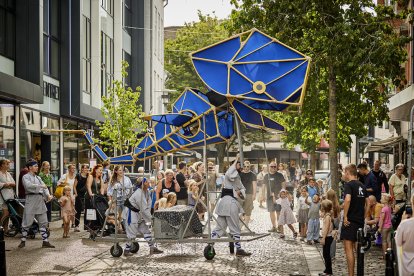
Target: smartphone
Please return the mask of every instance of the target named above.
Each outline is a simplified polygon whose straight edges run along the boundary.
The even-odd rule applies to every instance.
[[[407,214],[412,216],[412,206],[408,205],[410,206],[406,206],[406,214]]]

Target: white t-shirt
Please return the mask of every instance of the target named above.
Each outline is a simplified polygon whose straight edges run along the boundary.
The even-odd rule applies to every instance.
[[[110,183],[109,182],[107,193],[108,196],[112,196],[114,192],[115,188],[117,191],[117,199],[119,202],[123,202],[130,193],[133,187],[133,185],[129,177],[125,176],[124,175],[123,184],[119,181],[115,182],[113,185]]]
[[[74,184],[76,176],[74,173],[73,179],[69,178],[68,179],[66,182],[67,174],[64,174],[59,180],[57,184],[59,185],[65,183],[71,187],[71,195],[74,195]]]
[[[7,171],[5,175],[1,173],[0,174],[0,186],[2,197],[0,197],[0,204],[3,204],[3,197],[4,199],[4,200],[13,199],[14,197],[14,189],[12,188],[3,188],[4,184],[7,183],[15,182],[10,173],[8,172]]]
[[[305,199],[306,201],[306,197],[300,196],[298,200],[299,200],[299,208],[302,209],[309,209],[309,205],[307,203],[306,205]],[[311,197],[308,196],[307,201],[309,203],[313,202],[312,201]]]
[[[414,218],[413,218],[402,221],[397,229],[397,233],[395,239],[396,243],[398,247],[402,247],[402,259],[400,255],[398,257],[402,262],[402,275],[414,275],[414,237],[413,233],[414,225]]]

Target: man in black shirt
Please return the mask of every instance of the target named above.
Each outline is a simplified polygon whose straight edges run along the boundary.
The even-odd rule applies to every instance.
[[[187,180],[185,174],[186,174],[187,166],[185,162],[181,162],[177,165],[179,170],[177,173],[175,177],[180,187],[180,191],[177,194],[177,205],[187,205],[188,203],[187,184]]]
[[[255,175],[250,169],[250,162],[246,160],[244,163],[243,171],[239,173],[241,180],[241,181],[245,188],[246,197],[242,205],[244,212],[245,212],[244,221],[247,226],[250,221],[250,217],[253,209],[253,201],[255,197],[256,193],[257,183],[256,173]]]
[[[344,188],[345,199],[344,204],[344,213],[343,224],[341,232],[341,239],[344,240],[344,244],[348,267],[348,275],[354,276],[354,267],[355,263],[354,250],[357,239],[357,230],[364,227],[365,212],[368,205],[368,199],[367,192],[363,184],[358,179],[357,167],[353,164],[345,166],[345,180],[346,182]]]
[[[277,215],[278,217],[281,209],[281,206],[275,203],[275,202],[278,197],[280,191],[284,186],[285,179],[283,175],[277,171],[277,165],[273,160],[269,166],[269,173],[265,176],[263,181],[263,185],[266,185],[267,189],[267,208],[270,214],[270,218],[272,223],[272,229],[269,230],[269,232],[277,232]]]
[[[374,164],[374,168],[372,169],[372,173],[374,174],[377,179],[377,183],[379,191],[382,191],[382,187],[384,186],[386,194],[387,193],[389,193],[389,186],[387,177],[380,167],[381,165],[381,161],[377,160],[376,160]]]

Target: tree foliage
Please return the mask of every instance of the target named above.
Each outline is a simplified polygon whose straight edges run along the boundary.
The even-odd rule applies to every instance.
[[[277,114],[287,128],[285,141],[288,146],[301,145],[304,150],[311,152],[315,150],[321,138],[321,132],[333,148],[330,153],[331,169],[334,175],[333,184],[337,178],[336,159],[336,151],[350,148],[352,134],[360,137],[367,134],[367,125],[375,125],[387,118],[388,111],[387,104],[388,100],[387,93],[391,86],[400,86],[404,81],[404,69],[399,65],[406,61],[405,45],[410,39],[395,32],[393,25],[405,15],[395,13],[390,6],[376,6],[372,0],[328,0],[324,1],[316,0],[303,1],[299,0],[246,0],[244,1],[233,1],[237,8],[232,14],[232,19],[229,23],[229,28],[233,33],[244,31],[254,27],[260,29],[312,58],[312,62],[305,100],[300,113]]]
[[[196,72],[189,57],[189,53],[203,48],[228,38],[230,34],[226,28],[228,24],[227,20],[219,20],[216,16],[202,15],[199,11],[199,22],[188,23],[177,31],[175,39],[166,40],[164,44],[165,50],[165,68],[168,73],[166,84],[166,88],[178,91],[170,95],[170,106],[186,87],[196,88],[203,92],[207,92],[206,87]],[[256,141],[262,141],[261,132],[253,131],[242,127],[243,133],[243,145],[249,145]],[[222,164],[226,150],[226,143],[216,145],[219,163]],[[264,137],[269,138],[268,133]]]
[[[131,87],[125,87],[122,80],[114,80],[111,86],[108,87],[107,95],[102,97],[102,104],[101,111],[105,120],[102,122],[96,120],[96,123],[99,128],[99,134],[102,141],[98,141],[107,149],[109,148],[119,152],[122,154],[138,144],[140,138],[137,138],[137,133],[145,132],[146,124],[142,118],[145,114],[142,110],[142,106],[138,103],[141,87],[136,87],[134,91]],[[122,77],[125,78],[128,74],[126,71],[129,65],[126,61],[122,61]]]

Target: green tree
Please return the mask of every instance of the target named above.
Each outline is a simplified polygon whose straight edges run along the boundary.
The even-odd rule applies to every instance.
[[[395,14],[391,6],[376,6],[372,0],[328,0],[324,1],[316,0],[303,1],[299,0],[250,0],[240,1],[233,0],[237,10],[233,11],[229,27],[234,33],[256,27],[312,58],[312,63],[305,101],[299,113],[288,113],[276,116],[281,117],[287,127],[286,144],[290,146],[301,144],[303,149],[310,152],[314,151],[323,132],[330,145],[329,155],[333,189],[337,189],[338,178],[337,153],[339,149],[348,149],[351,143],[350,135],[362,136],[367,134],[367,125],[375,125],[387,118],[387,93],[390,86],[400,86],[404,79],[404,69],[399,65],[407,60],[405,47],[410,38],[398,36],[392,24],[403,18],[404,14]]]
[[[166,82],[166,88],[178,91],[170,93],[169,108],[171,111],[171,105],[182,92],[187,87],[195,88],[203,92],[207,92],[204,84],[196,72],[189,57],[189,53],[221,41],[229,37],[229,33],[226,28],[227,24],[227,20],[219,20],[216,16],[203,15],[199,12],[199,22],[188,23],[183,27],[177,30],[175,38],[166,40],[164,44],[165,58],[165,70],[168,72]],[[252,131],[243,127],[243,145],[249,145],[255,141],[262,141],[262,135],[256,131]],[[221,170],[226,152],[226,143],[216,144],[218,162]],[[264,137],[269,138],[268,133]]]
[[[102,141],[98,141],[104,146],[104,150],[111,149],[122,154],[127,153],[128,150],[137,145],[140,139],[137,137],[137,133],[145,132],[146,124],[142,119],[145,114],[142,110],[142,106],[138,103],[141,87],[136,87],[134,91],[131,87],[125,87],[122,80],[114,80],[112,84],[107,91],[107,96],[102,96],[102,104],[101,111],[105,120],[102,122],[96,121]],[[126,71],[129,65],[126,61],[122,61],[122,78],[125,78],[128,74]]]

